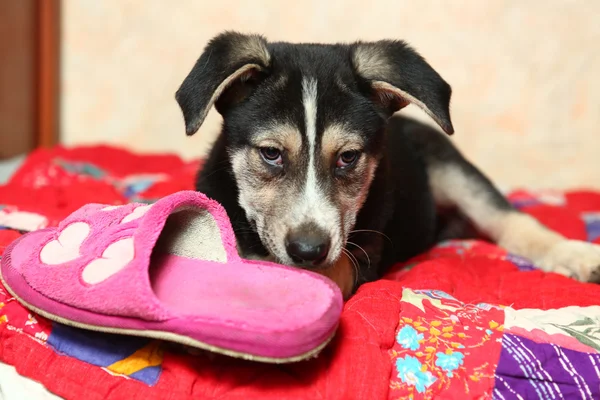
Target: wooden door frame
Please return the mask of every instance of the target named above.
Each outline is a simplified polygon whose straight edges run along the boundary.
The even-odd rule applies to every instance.
[[[36,23],[37,31],[36,38],[37,42],[36,51],[36,92],[35,96],[36,102],[36,138],[35,142],[37,147],[52,147],[58,142],[59,135],[60,113],[59,89],[60,81],[60,49],[61,27],[61,0],[36,0]]]
[[[61,29],[60,12],[61,0],[0,0],[0,100],[0,159],[9,158],[27,153],[38,147],[49,147],[55,145],[59,138],[60,43]]]

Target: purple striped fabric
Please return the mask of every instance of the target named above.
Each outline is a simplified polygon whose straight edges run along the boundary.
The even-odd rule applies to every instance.
[[[563,348],[554,344],[540,343],[512,334],[505,334],[502,339],[502,349],[495,375],[495,386],[493,392],[493,399],[519,399],[523,400],[536,399],[548,400],[553,399],[600,399],[600,354],[595,354],[575,351]]]

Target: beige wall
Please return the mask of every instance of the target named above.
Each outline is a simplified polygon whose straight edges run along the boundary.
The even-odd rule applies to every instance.
[[[227,1],[176,0],[65,0],[62,94],[62,139],[68,145],[105,142],[128,146],[145,151],[173,151],[187,158],[200,156],[215,137],[220,121],[214,109],[200,132],[191,138],[185,137],[182,119],[173,95],[209,38],[225,28],[262,33],[273,39],[296,41],[352,41],[358,39],[403,38],[417,48],[454,88],[453,117],[456,132],[454,139],[461,149],[502,186],[559,187],[590,186],[600,188],[600,0],[489,0],[485,1],[383,0],[310,0],[286,2],[281,0]],[[410,106],[406,113],[427,118]]]

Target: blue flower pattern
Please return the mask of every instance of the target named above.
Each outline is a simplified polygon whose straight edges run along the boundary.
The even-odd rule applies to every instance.
[[[447,372],[447,377],[452,377],[454,369],[455,371],[459,366],[463,364],[464,360],[464,355],[459,352],[455,352],[447,353],[439,352],[435,354],[437,358],[434,364],[442,369],[442,370]]]
[[[404,349],[409,349],[413,351],[417,350],[420,346],[419,341],[423,339],[423,334],[417,332],[411,325],[406,325],[397,333],[396,340]]]
[[[485,303],[473,304],[464,304],[444,292],[433,290],[416,290],[404,289],[413,293],[402,301],[417,307],[406,309],[405,315],[400,315],[393,347],[389,352],[397,372],[390,377],[390,390],[399,395],[395,398],[418,398],[435,396],[447,389],[456,394],[462,392],[464,380],[478,382],[488,380],[491,366],[479,363],[479,358],[467,362],[471,357],[471,349],[485,345],[498,347],[499,339],[503,333],[503,326],[500,319],[503,312],[500,307]],[[425,307],[424,313],[421,307],[422,299],[431,301],[431,307]]]
[[[398,372],[398,377],[405,383],[411,386],[414,386],[418,393],[422,393],[437,380],[429,371],[422,371],[423,365],[415,357],[409,356],[396,359],[396,368]]]

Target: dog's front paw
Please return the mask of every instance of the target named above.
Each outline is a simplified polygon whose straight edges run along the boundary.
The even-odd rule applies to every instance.
[[[565,240],[557,243],[540,259],[536,260],[536,264],[544,270],[548,272],[555,272],[585,282],[591,282],[600,283],[600,246],[588,242],[573,240]]]

